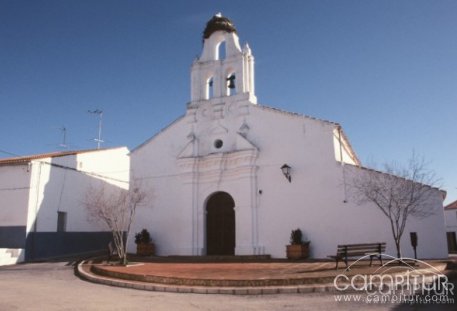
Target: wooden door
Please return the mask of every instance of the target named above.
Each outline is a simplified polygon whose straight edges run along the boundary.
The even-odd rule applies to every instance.
[[[206,226],[207,248],[207,255],[235,255],[235,219],[234,202],[232,198],[228,193],[223,192],[219,192],[212,195],[207,202],[206,213]]]

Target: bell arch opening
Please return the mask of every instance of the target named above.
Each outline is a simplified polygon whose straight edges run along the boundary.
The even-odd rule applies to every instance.
[[[213,77],[210,77],[206,82],[206,90],[205,99],[210,99],[214,97],[214,81]]]
[[[226,49],[226,41],[224,40],[217,44],[216,49],[216,55],[215,59],[218,60],[224,60],[226,57],[227,52]]]
[[[236,77],[234,73],[232,73],[228,75],[226,79],[226,95],[229,96],[236,95],[237,91],[236,90],[236,85],[235,80],[236,82]]]

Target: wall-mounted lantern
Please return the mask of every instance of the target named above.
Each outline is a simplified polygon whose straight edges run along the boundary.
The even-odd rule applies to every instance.
[[[291,168],[289,165],[285,164],[281,167],[282,172],[288,181],[291,182],[291,176],[290,172]]]

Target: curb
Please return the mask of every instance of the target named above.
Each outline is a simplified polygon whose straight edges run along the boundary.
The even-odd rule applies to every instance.
[[[310,286],[332,284],[334,280],[334,276],[326,276],[310,278],[309,277],[285,279],[277,278],[245,279],[217,279],[207,278],[203,279],[187,277],[171,276],[158,276],[151,274],[140,274],[107,270],[97,265],[91,265],[90,272],[96,275],[110,278],[136,282],[142,282],[178,286],[201,287],[241,287],[245,288],[256,287],[266,287],[268,288],[275,287]]]
[[[110,286],[140,290],[163,292],[176,293],[214,294],[235,295],[258,295],[281,294],[297,294],[320,293],[342,293],[336,288],[333,283],[329,283],[289,285],[255,286],[222,286],[214,287],[194,285],[182,285],[155,283],[146,281],[121,279],[113,277],[100,275],[95,273],[90,269],[84,269],[83,265],[91,265],[84,261],[80,261],[75,268],[75,273],[83,279],[91,282]],[[425,282],[433,282],[435,278],[428,276]],[[456,273],[445,273],[449,276],[455,276]]]
[[[122,280],[101,276],[85,271],[83,267],[85,263],[84,261],[77,264],[77,274],[82,278],[93,283],[96,283],[111,286],[141,290],[162,292],[177,293],[213,294],[236,295],[257,295],[280,294],[318,293],[331,292],[335,292],[336,290],[333,284],[305,285],[293,286],[279,286],[257,287],[213,287],[191,286],[169,285],[145,282]]]

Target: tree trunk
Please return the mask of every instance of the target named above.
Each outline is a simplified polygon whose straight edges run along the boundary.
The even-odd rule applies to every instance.
[[[395,239],[395,244],[397,252],[397,258],[402,258],[401,254],[400,239],[401,238],[396,239],[398,238]]]

